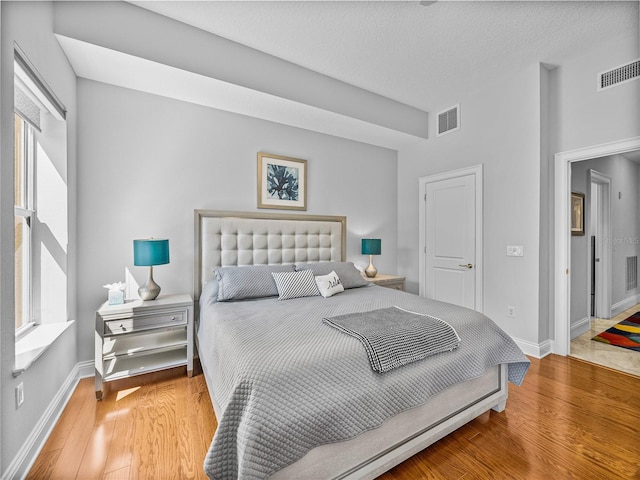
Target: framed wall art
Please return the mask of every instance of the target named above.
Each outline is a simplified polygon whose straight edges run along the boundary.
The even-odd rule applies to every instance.
[[[572,192],[571,197],[571,234],[575,236],[580,236],[585,235],[584,218],[585,220],[584,211],[584,203],[585,195],[582,193]]]
[[[307,160],[258,152],[258,208],[298,210],[307,210],[307,203]]]

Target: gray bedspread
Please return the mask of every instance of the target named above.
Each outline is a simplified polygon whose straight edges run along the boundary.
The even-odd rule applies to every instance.
[[[310,297],[281,301],[275,298],[229,303],[211,303],[202,310],[198,327],[199,354],[218,420],[218,427],[204,463],[205,472],[213,479],[261,479],[296,461],[316,446],[352,438],[383,423],[389,417],[425,402],[433,395],[453,384],[482,375],[487,367],[507,363],[509,381],[520,385],[530,363],[511,338],[490,320],[477,312],[398,291],[375,286],[347,290],[330,298]],[[461,338],[460,346],[452,352],[436,354],[385,373],[373,372],[358,340],[323,324],[322,318],[394,306],[440,318],[450,324]]]
[[[326,324],[356,338],[362,343],[370,362],[372,369],[377,372],[385,372],[424,358],[434,354],[453,350],[458,347],[460,340],[454,329],[447,323],[430,315],[418,314],[394,306],[386,308],[337,316],[323,319]]]

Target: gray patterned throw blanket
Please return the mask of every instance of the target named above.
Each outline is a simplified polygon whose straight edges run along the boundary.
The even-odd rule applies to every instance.
[[[423,359],[433,354],[451,351],[459,345],[460,339],[454,329],[448,324],[440,319],[427,315],[408,311],[396,306],[376,310],[344,315],[323,319],[324,323],[356,338],[363,344],[373,370],[379,372],[385,372],[411,362]]]
[[[387,288],[374,286],[350,289],[326,299],[320,296],[278,301],[276,297],[247,301],[210,303],[202,309],[198,327],[199,353],[208,388],[215,408],[218,426],[204,463],[205,472],[212,479],[262,479],[298,460],[314,447],[347,439],[377,427],[394,415],[426,402],[430,397],[456,383],[480,376],[491,366],[507,363],[509,381],[521,384],[530,363],[511,338],[488,318],[474,311]],[[432,315],[449,323],[461,338],[460,346],[451,352],[436,354],[382,374],[373,371],[359,341],[323,324],[321,319],[390,307],[395,305],[417,313]]]

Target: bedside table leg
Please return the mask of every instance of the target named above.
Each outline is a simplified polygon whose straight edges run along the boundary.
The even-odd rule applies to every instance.
[[[96,359],[95,379],[94,377],[95,383],[95,390],[96,400],[102,400],[103,396],[103,385],[102,376],[101,372],[103,367],[102,365],[102,361],[100,358],[100,363]],[[100,353],[102,350],[102,346],[100,346]]]
[[[192,378],[193,376],[193,370],[187,370],[187,374],[188,378]]]

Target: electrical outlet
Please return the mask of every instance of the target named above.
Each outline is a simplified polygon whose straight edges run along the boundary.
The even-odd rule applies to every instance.
[[[22,382],[17,385],[15,390],[16,402],[16,408],[18,408],[23,404],[24,400],[24,387]]]
[[[515,307],[513,306],[507,306],[507,317],[514,318],[515,318]]]

